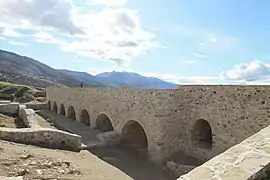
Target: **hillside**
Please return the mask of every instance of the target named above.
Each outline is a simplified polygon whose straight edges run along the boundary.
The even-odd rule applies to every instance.
[[[71,76],[62,73],[44,64],[33,59],[10,52],[6,51],[0,50],[0,81],[3,81],[26,85],[44,87],[61,84],[68,86],[80,86],[80,81]]]
[[[155,78],[142,76],[136,73],[124,72],[107,72],[99,74],[95,76],[89,74],[85,72],[80,72],[68,70],[61,69],[57,70],[50,67],[49,66],[31,58],[19,55],[11,52],[0,50],[0,81],[8,82],[25,85],[38,87],[42,87],[55,86],[60,84],[71,87],[78,87],[82,81],[86,87],[116,87],[125,86],[134,88],[159,89],[172,89],[177,88],[177,85]]]

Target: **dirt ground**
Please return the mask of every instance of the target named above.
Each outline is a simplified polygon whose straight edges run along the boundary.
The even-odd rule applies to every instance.
[[[0,176],[6,176],[10,177],[15,176],[23,176],[24,180],[48,180],[50,179],[73,180],[127,180],[132,179],[123,172],[101,160],[96,156],[95,156],[88,151],[82,151],[79,153],[67,151],[46,149],[33,146],[14,143],[0,140]]]
[[[23,176],[24,180],[47,180],[51,179],[72,180],[85,180],[126,180],[130,179],[141,180],[170,180],[175,179],[158,166],[148,161],[142,160],[132,155],[128,154],[125,150],[117,148],[107,147],[88,150],[83,150],[79,153],[70,151],[49,149],[33,146],[4,141],[0,141],[0,177],[3,176],[11,177],[16,176]],[[18,127],[15,122],[15,118],[3,115],[2,118],[2,124],[6,127],[11,127],[15,128]],[[36,118],[41,126],[47,128],[54,128],[53,123],[36,114]],[[18,120],[17,124],[22,121]],[[77,129],[81,131],[83,129]]]
[[[0,127],[13,128],[25,128],[25,126],[22,121],[22,120],[16,117],[13,117],[5,115],[0,113]]]
[[[125,180],[133,179],[138,180],[174,180],[178,178],[163,167],[159,166],[132,153],[128,150],[122,147],[102,147],[89,149],[78,152],[74,152],[62,150],[49,149],[28,145],[14,143],[0,140],[0,176],[23,176],[24,180],[47,180],[51,179],[72,180]],[[36,117],[41,127],[55,129],[60,127],[69,132],[81,135],[83,139],[86,143],[95,140],[96,131],[81,124],[75,122],[63,116],[47,111],[48,117],[49,118],[36,114]],[[0,123],[1,127],[18,128],[22,126],[22,120],[0,114]],[[184,156],[179,159],[186,161]],[[188,163],[191,159],[187,157],[187,161]]]

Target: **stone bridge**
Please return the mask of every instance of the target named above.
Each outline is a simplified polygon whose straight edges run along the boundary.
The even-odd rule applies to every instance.
[[[144,90],[124,88],[69,88],[61,87],[59,88],[51,87],[47,89],[47,100],[51,110],[68,117],[79,123],[83,123],[90,128],[96,128],[104,132],[113,130],[121,133],[123,140],[146,151],[150,159],[158,163],[163,162],[166,158],[171,156],[180,151],[196,157],[203,160],[208,160],[247,138],[262,129],[268,126],[270,121],[270,86],[182,86],[178,89],[170,90]]]

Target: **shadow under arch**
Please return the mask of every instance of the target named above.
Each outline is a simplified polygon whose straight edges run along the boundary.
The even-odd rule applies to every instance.
[[[103,113],[99,115],[98,116],[95,122],[95,129],[97,129],[103,132],[113,131],[113,127],[111,121],[107,115]]]
[[[61,104],[60,109],[60,110],[59,114],[65,116],[66,112],[65,114],[65,108],[63,104]]]
[[[56,102],[53,103],[52,112],[53,110],[56,114],[58,111],[58,107]]]
[[[51,110],[51,101],[49,100],[47,104],[48,104],[48,109]]]
[[[143,157],[143,158],[147,158],[148,145],[148,141],[146,133],[142,125],[138,122],[133,120],[128,120],[124,125],[121,131],[121,139],[120,146],[124,148],[126,148],[131,152]]]
[[[83,109],[80,114],[79,121],[81,123],[85,124],[86,126],[90,126],[90,117],[88,111],[85,109]]]
[[[75,110],[73,106],[70,106],[68,110],[68,118],[72,119],[72,120],[76,121],[76,114]]]
[[[198,147],[205,149],[212,149],[213,140],[212,139],[212,129],[208,121],[203,119],[198,119],[194,124],[191,130],[191,139],[193,144]]]

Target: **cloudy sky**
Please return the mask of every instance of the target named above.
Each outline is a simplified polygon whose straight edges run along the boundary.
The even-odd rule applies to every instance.
[[[166,80],[183,84],[270,84],[270,24],[269,20],[270,14],[269,8],[270,4],[268,0],[255,1],[251,0],[242,1],[228,0],[159,0],[30,0],[0,0],[0,48],[31,57],[56,68],[84,71],[94,74],[112,70],[136,72],[148,76],[154,76]]]

